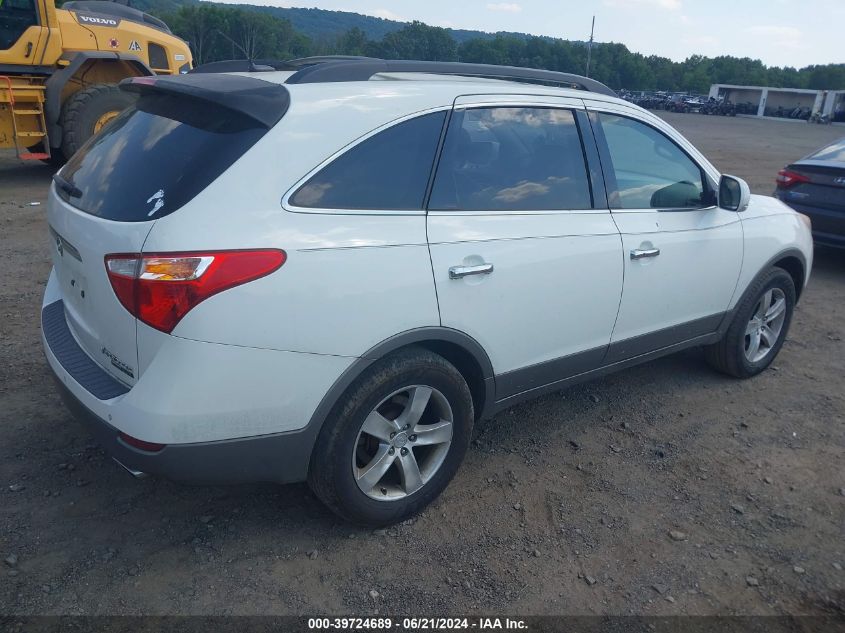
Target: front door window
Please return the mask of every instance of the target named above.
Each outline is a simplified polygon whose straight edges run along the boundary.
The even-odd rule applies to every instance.
[[[707,186],[700,167],[676,144],[654,128],[633,119],[606,113],[600,113],[601,127],[605,137],[615,179],[615,192],[611,191],[611,209],[693,209],[708,206]]]

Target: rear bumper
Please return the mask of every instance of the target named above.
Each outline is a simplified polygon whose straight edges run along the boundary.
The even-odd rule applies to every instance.
[[[42,339],[45,355],[64,399],[75,416],[87,424],[103,448],[129,470],[161,475],[178,480],[214,483],[232,483],[266,481],[284,483],[306,479],[312,448],[321,427],[315,413],[334,383],[354,360],[349,358],[204,343],[158,333],[155,347],[149,346],[150,362],[132,388],[115,380],[83,350],[68,325],[54,275],[50,275],[42,309]],[[120,432],[146,442],[166,445],[158,453],[141,450],[120,440]]]
[[[120,439],[118,430],[97,416],[80,401],[59,377],[55,376],[60,395],[74,417],[85,424],[100,446],[116,461],[134,475],[153,474],[179,481],[198,483],[231,483],[264,482],[290,483],[306,480],[311,452],[318,430],[308,428],[294,432],[225,441],[192,444],[170,445],[155,453],[141,451],[126,444]]]

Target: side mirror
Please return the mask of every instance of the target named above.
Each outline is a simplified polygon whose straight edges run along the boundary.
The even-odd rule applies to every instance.
[[[722,175],[719,184],[719,192],[718,199],[719,207],[727,210],[740,212],[745,210],[750,202],[751,193],[748,184],[742,179],[734,176],[726,175]]]

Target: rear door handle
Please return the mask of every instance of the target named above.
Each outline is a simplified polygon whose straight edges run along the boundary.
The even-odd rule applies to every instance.
[[[489,274],[493,272],[494,268],[493,263],[486,263],[484,264],[469,266],[453,266],[449,268],[449,275],[450,279],[460,279],[467,276],[474,275]]]
[[[637,260],[645,258],[657,257],[660,253],[660,248],[652,248],[650,249],[637,249],[631,250],[630,255],[631,260]]]

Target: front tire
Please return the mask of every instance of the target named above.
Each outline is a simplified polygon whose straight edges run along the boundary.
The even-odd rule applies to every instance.
[[[113,84],[98,84],[79,91],[67,99],[62,108],[61,118],[62,136],[61,152],[66,158],[70,158],[81,146],[107,123],[125,109],[134,103],[136,99],[135,95],[119,90],[118,86]]]
[[[781,268],[773,267],[753,282],[738,305],[729,328],[721,341],[705,348],[705,357],[709,364],[721,372],[740,378],[748,378],[759,374],[771,364],[783,345],[791,322],[796,301],[796,289],[791,276]]]
[[[376,362],[354,382],[335,406],[319,436],[311,459],[308,481],[315,494],[335,513],[353,523],[369,526],[383,526],[401,521],[421,511],[439,495],[453,477],[463,459],[470,441],[474,416],[472,397],[466,382],[456,368],[443,358],[422,348],[408,348]]]

